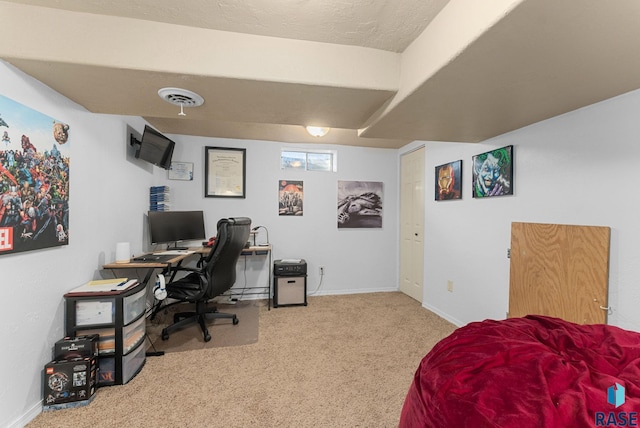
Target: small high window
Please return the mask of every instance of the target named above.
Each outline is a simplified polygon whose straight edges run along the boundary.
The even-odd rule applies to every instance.
[[[337,172],[336,159],[336,151],[304,151],[282,150],[281,155],[281,169],[295,169],[311,171]]]

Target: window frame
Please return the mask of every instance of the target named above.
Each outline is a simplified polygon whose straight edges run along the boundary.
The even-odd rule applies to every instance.
[[[295,170],[321,172],[337,172],[337,150],[317,149],[311,150],[294,147],[281,147],[280,166],[280,170]],[[328,169],[316,168],[309,168],[309,155],[330,155],[330,164]],[[304,165],[301,167],[288,167],[284,165],[283,158],[286,153],[304,154]]]

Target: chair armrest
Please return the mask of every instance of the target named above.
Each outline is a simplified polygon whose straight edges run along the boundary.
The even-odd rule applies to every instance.
[[[205,272],[200,268],[184,267],[181,266],[177,267],[173,267],[169,270],[172,272],[191,272],[200,273],[204,274]]]
[[[171,278],[167,285],[181,280],[189,276],[189,275],[196,274],[202,278],[206,278],[206,272],[202,269],[190,267],[175,266],[169,269],[166,273]],[[178,278],[175,277],[178,276]]]

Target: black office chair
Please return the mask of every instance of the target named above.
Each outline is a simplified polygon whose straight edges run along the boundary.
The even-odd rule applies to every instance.
[[[180,267],[177,272],[188,271],[188,275],[166,284],[167,298],[179,300],[170,304],[184,302],[195,303],[195,311],[174,314],[174,323],[162,329],[161,338],[167,341],[170,333],[188,324],[195,322],[199,323],[204,335],[204,342],[212,340],[206,325],[206,318],[230,318],[235,326],[239,321],[235,314],[219,313],[216,307],[207,306],[209,301],[229,290],[234,284],[236,280],[236,265],[239,257],[250,235],[251,219],[245,217],[222,219],[217,223],[217,233],[215,243],[199,268]]]

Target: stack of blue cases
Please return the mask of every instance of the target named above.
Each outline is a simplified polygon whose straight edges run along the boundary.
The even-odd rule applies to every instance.
[[[151,186],[150,189],[150,211],[169,211],[169,186]]]

